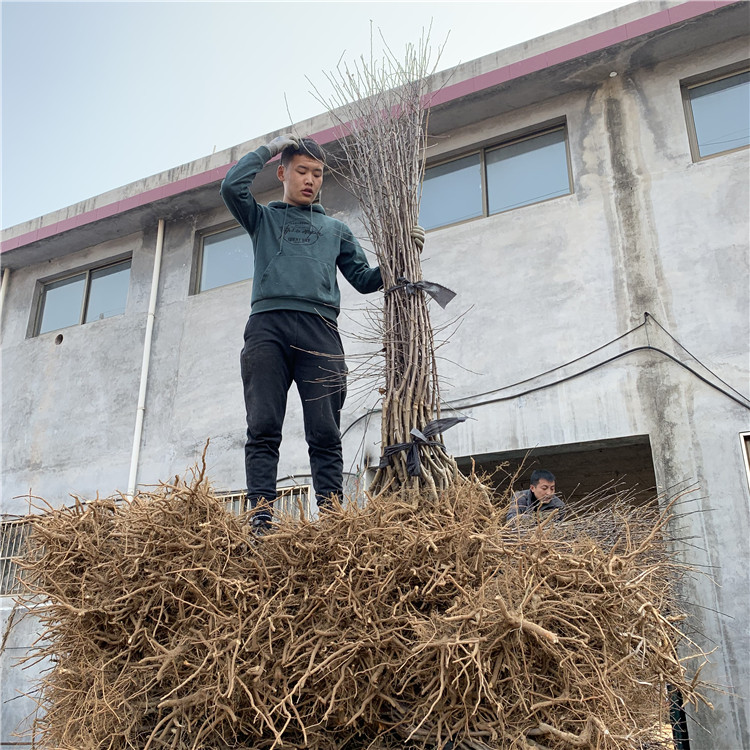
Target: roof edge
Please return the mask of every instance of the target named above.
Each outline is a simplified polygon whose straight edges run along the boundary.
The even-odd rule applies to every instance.
[[[726,6],[738,4],[737,0],[689,0],[562,45],[489,70],[453,84],[447,83],[430,95],[429,103],[431,107],[447,103],[463,97],[584,56],[714,11]],[[231,160],[237,145],[218,154],[203,158],[130,184],[126,188],[136,188],[165,175],[170,175],[170,180],[164,184],[139,190],[133,194],[100,206],[75,212],[76,207],[82,207],[107,194],[102,194],[60,210],[3,230],[6,235],[28,224],[39,223],[36,228],[12,236],[0,242],[0,254],[19,248],[112,216],[221,181],[236,160]],[[331,118],[325,114],[304,121],[314,128],[322,128],[309,134],[323,145],[337,140],[341,134],[340,126],[325,126]],[[188,166],[204,161],[208,163],[229,156],[230,161],[184,177],[177,176]],[[265,143],[265,135],[246,143],[250,145]],[[567,28],[568,32],[589,22],[585,21]],[[614,16],[620,9],[616,9],[599,17]],[[61,219],[53,218],[60,213],[73,214]],[[515,47],[527,47],[532,40]],[[117,188],[110,193],[115,194],[123,188]],[[635,3],[624,8],[642,5]]]

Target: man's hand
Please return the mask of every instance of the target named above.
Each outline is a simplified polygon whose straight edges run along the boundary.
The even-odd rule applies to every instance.
[[[415,225],[411,231],[411,237],[417,246],[420,252],[422,251],[424,246],[425,240],[425,229],[418,225]]]
[[[270,152],[272,158],[275,156],[287,147],[292,146],[296,149],[299,149],[299,141],[296,136],[289,134],[284,134],[275,138],[270,142],[266,146]]]

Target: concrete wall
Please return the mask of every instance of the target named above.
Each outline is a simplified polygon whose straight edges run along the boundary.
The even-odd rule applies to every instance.
[[[444,400],[472,419],[444,435],[452,454],[470,456],[647,434],[651,443],[658,491],[670,497],[690,488],[681,507],[680,532],[692,541],[679,554],[698,571],[684,588],[695,632],[704,634],[707,649],[722,643],[701,676],[738,693],[736,697],[711,693],[714,712],[701,710],[690,726],[691,748],[749,748],[748,730],[750,589],[747,570],[750,563],[749,495],[739,434],[750,426],[747,397],[731,400],[719,378],[746,395],[748,391],[748,165],[748,150],[694,163],[691,158],[679,81],[743,59],[747,49],[744,40],[644,68],[628,55],[612,62],[616,77],[603,77],[601,84],[467,127],[440,141],[435,151],[451,152],[455,143],[480,142],[544,122],[566,117],[575,187],[573,195],[429,232],[424,253],[424,277],[447,284],[459,294],[447,311],[431,308],[435,327],[447,326],[460,314],[460,325],[441,352]],[[621,342],[549,377],[533,379],[538,373],[576,359],[641,324],[647,311],[711,371],[706,370],[651,320]],[[533,381],[517,388],[506,386],[529,378]],[[650,345],[659,351],[627,351]],[[513,394],[545,385],[526,396]]]
[[[685,537],[699,540],[679,552],[685,561],[714,578],[695,575],[685,586],[695,630],[719,647],[702,677],[728,687],[735,695],[710,694],[716,711],[701,711],[689,728],[693,750],[748,747],[748,652],[750,502],[739,433],[749,429],[748,402],[727,388],[748,391],[748,149],[695,163],[691,159],[679,81],[745,59],[748,43],[741,38],[659,62],[649,57],[649,45],[630,46],[608,60],[605,74],[570,91],[464,125],[437,140],[430,158],[489,143],[539,123],[566,120],[574,186],[572,195],[429,232],[423,258],[425,278],[451,286],[459,295],[445,311],[432,305],[433,322],[449,339],[439,354],[446,406],[473,418],[444,435],[450,452],[461,457],[648,436],[658,491],[668,496],[690,487],[679,522]],[[14,497],[31,491],[58,505],[72,492],[88,497],[126,489],[156,233],[152,222],[133,234],[13,271],[3,318],[3,512],[24,513],[26,501]],[[243,487],[244,416],[238,362],[252,282],[242,282],[198,295],[190,295],[196,232],[228,220],[226,209],[216,206],[167,219],[138,483],[147,484],[179,474],[198,459],[209,437],[208,473],[218,490]],[[27,334],[37,281],[67,268],[74,269],[123,253],[134,255],[130,292],[125,315],[62,331],[31,338]],[[342,281],[343,311],[340,323],[353,377],[344,415],[345,470],[357,473],[380,454],[376,383],[367,373],[378,344],[367,341],[373,308]],[[306,481],[308,469],[298,400],[291,394],[279,472]],[[329,180],[324,203],[361,235],[353,198]],[[700,361],[676,344],[646,312]],[[594,350],[633,329],[601,351]],[[260,199],[279,197],[274,189]]]
[[[35,686],[42,677],[46,664],[21,661],[29,655],[29,646],[37,640],[39,625],[35,619],[30,617],[22,617],[23,612],[19,609],[14,616],[14,623],[11,629],[2,655],[0,685],[1,716],[0,723],[0,748],[10,748],[16,745],[30,744],[30,731],[37,707]],[[1,622],[3,635],[6,630],[6,624],[13,611],[9,608],[1,607]]]

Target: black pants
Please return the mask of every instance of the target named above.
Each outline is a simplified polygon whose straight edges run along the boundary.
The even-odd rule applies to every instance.
[[[304,425],[314,489],[319,507],[326,504],[332,496],[341,497],[343,486],[343,464],[340,427],[340,414],[346,395],[346,368],[340,336],[335,324],[315,314],[292,311],[271,311],[251,315],[245,329],[241,366],[247,421],[247,439],[245,449],[245,461],[248,497],[253,509],[264,500],[271,506],[276,496],[277,466],[288,393],[291,383],[295,382],[302,401]]]

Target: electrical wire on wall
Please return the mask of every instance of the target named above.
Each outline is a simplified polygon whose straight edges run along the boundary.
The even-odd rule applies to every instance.
[[[538,374],[509,385],[449,401],[443,402],[443,407],[453,412],[460,413],[464,410],[484,405],[512,400],[574,380],[632,354],[642,351],[650,351],[659,354],[678,365],[702,382],[746,409],[750,410],[750,397],[746,396],[730,385],[694,355],[649,313],[645,311],[643,322],[604,344],[574,359]],[[646,343],[631,347],[572,373],[543,383],[537,382],[541,379],[589,359],[594,355],[631,336],[642,330],[646,335]],[[685,353],[708,374],[703,374],[665,349],[650,343],[649,326],[655,326],[680,350]],[[372,409],[356,419],[342,432],[342,438],[357,424],[377,413],[381,409]],[[504,393],[536,381],[537,384],[509,394]]]

